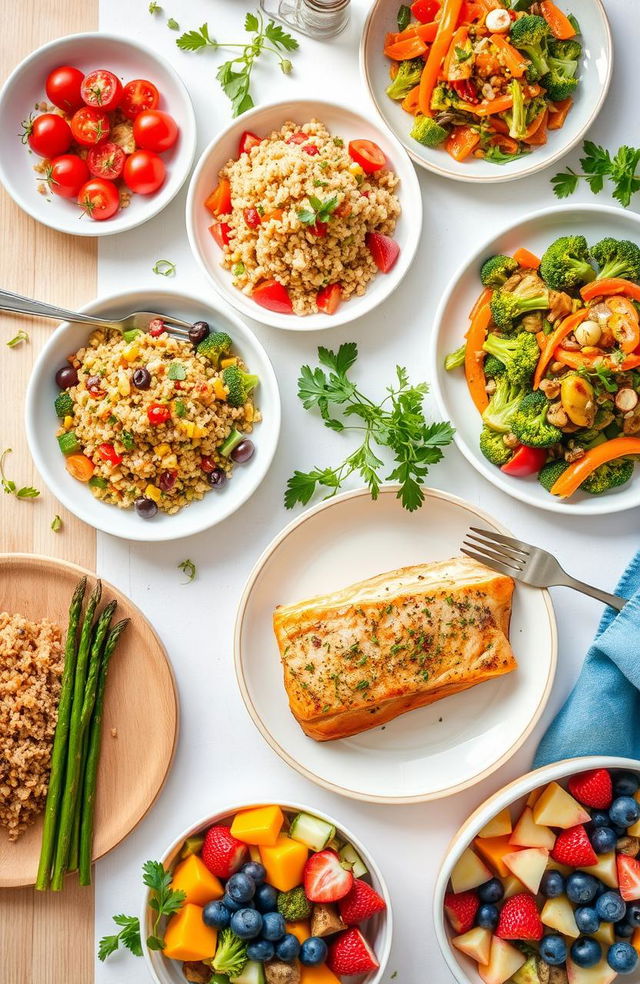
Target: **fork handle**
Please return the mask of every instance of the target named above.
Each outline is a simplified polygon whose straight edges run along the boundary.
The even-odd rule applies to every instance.
[[[34,300],[0,288],[0,310],[34,316],[49,318],[59,321],[67,321],[95,326],[106,326],[110,323],[98,318],[83,314],[70,311],[58,306]]]
[[[573,578],[566,574],[563,579],[558,582],[560,585],[569,587],[598,600],[620,612],[627,603],[628,599],[623,598],[594,587],[583,582]]]

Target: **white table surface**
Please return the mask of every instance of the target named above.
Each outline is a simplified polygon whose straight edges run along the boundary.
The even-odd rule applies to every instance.
[[[394,903],[395,936],[385,981],[397,970],[396,984],[452,984],[431,929],[431,901],[434,878],[447,843],[463,820],[483,799],[511,779],[527,771],[540,735],[568,694],[602,611],[598,604],[564,589],[553,590],[560,638],[559,670],[552,698],[536,733],[504,768],[465,793],[430,804],[402,807],[368,805],[330,794],[291,771],[264,742],[250,720],[236,686],[232,650],[233,616],[245,579],[259,553],[291,517],[282,506],[282,490],[293,469],[340,461],[348,439],[325,429],[302,408],[295,394],[299,365],[314,358],[317,344],[333,346],[355,338],[360,350],[358,373],[371,389],[383,390],[397,361],[410,366],[414,381],[427,378],[427,344],[432,316],[441,291],[465,255],[496,228],[554,200],[549,181],[557,166],[533,178],[494,187],[462,184],[419,172],[424,204],[424,237],[413,267],[398,292],[375,313],[346,327],[315,334],[298,334],[252,325],[271,356],[279,379],[283,403],[283,425],[280,446],[268,478],[253,499],[223,525],[190,540],[146,546],[98,534],[98,572],[132,597],[150,619],[168,648],[178,681],[182,718],[175,764],[158,802],[135,832],[96,867],[96,938],[110,931],[113,912],[139,912],[142,896],[140,869],[145,859],[158,857],[184,826],[226,804],[243,801],[293,799],[327,811],[353,829],[371,849],[386,876]],[[431,476],[434,485],[477,503],[526,540],[551,549],[574,574],[610,589],[638,545],[639,510],[598,519],[560,517],[519,504],[480,478],[453,446]],[[230,119],[229,104],[215,79],[216,66],[227,57],[222,52],[182,53],[175,46],[176,33],[166,28],[166,17],[173,16],[185,31],[208,21],[211,33],[221,40],[241,39],[244,14],[253,4],[230,0],[163,0],[163,15],[150,16],[146,0],[101,0],[100,28],[149,44],[169,58],[187,83],[194,102],[199,130],[199,152]],[[98,288],[102,294],[137,287],[174,288],[206,297],[210,289],[189,253],[184,224],[185,189],[164,213],[137,230],[101,241]],[[273,62],[254,71],[253,89],[257,102],[318,95],[373,113],[358,73],[358,43],[368,3],[354,0],[351,26],[338,40],[325,44],[303,39],[290,76],[282,76]],[[590,137],[611,147],[639,141],[637,125],[629,127],[629,109],[637,87],[637,56],[640,40],[637,0],[606,0],[614,36],[615,66],[611,91]],[[96,967],[97,984],[133,984],[148,979],[141,961],[124,954]],[[159,280],[150,269],[159,257],[177,262],[176,278]],[[197,563],[197,581],[185,586],[176,565],[187,557]],[[594,201],[585,190],[574,201]]]

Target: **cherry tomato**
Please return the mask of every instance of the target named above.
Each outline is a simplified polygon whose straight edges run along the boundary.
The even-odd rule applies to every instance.
[[[46,78],[45,89],[48,100],[63,111],[72,113],[83,105],[83,101],[81,93],[81,87],[84,77],[83,73],[77,68],[70,66],[62,66],[53,70]]]
[[[524,446],[520,446],[515,452],[513,456],[505,465],[501,466],[501,470],[506,474],[516,477],[525,477],[538,473],[547,460],[548,454],[548,450],[544,448],[535,448]]]
[[[161,318],[154,318],[149,321],[148,334],[153,337],[158,337],[166,332],[166,326],[164,322]]]
[[[118,211],[120,203],[118,189],[113,182],[100,178],[92,178],[83,185],[78,196],[78,203],[86,214],[96,221],[100,221],[110,218]]]
[[[319,148],[314,143],[309,143],[302,146],[302,150],[310,156],[315,156],[319,154]]]
[[[394,265],[399,255],[400,249],[396,241],[385,235],[373,232],[368,232],[365,238],[366,244],[378,269],[383,273],[388,273]]]
[[[214,223],[209,228],[209,230],[216,243],[222,248],[229,244],[229,234],[232,228],[226,223]]]
[[[342,299],[342,286],[338,283],[330,284],[318,291],[316,298],[316,303],[319,310],[330,315],[335,313]]]
[[[240,138],[239,145],[238,156],[248,152],[255,147],[259,145],[262,141],[257,135],[250,131],[244,131]]]
[[[288,292],[284,286],[274,279],[266,280],[259,284],[253,289],[252,296],[253,300],[261,306],[267,309],[278,313],[293,314],[293,307]]]
[[[161,159],[157,154],[144,150],[137,150],[126,159],[123,175],[125,182],[132,192],[143,195],[152,194],[161,187],[165,179],[165,167]]]
[[[88,167],[84,160],[75,154],[65,154],[52,159],[47,179],[51,192],[63,198],[72,198],[76,199],[82,186],[88,181],[90,176]]]
[[[85,106],[77,111],[71,119],[71,130],[74,140],[82,146],[87,147],[97,146],[108,138],[111,124],[108,114],[104,111]]]
[[[317,221],[314,225],[308,227],[309,232],[313,235],[319,238],[325,238],[327,233],[327,223],[321,221]]]
[[[148,80],[137,79],[127,83],[124,87],[123,93],[119,108],[126,117],[133,120],[139,113],[143,111],[156,109],[159,103],[159,92],[155,85]]]
[[[147,415],[150,423],[155,426],[158,426],[168,421],[171,415],[169,407],[164,404],[154,402],[149,407],[147,411]]]
[[[368,174],[374,173],[384,167],[386,163],[386,159],[384,153],[378,145],[372,141],[362,139],[351,141],[348,146],[349,153],[352,159]]]
[[[122,456],[117,453],[113,445],[110,443],[105,442],[100,444],[97,449],[99,455],[103,460],[115,465],[120,464],[123,460]]]
[[[66,456],[65,461],[66,470],[77,480],[83,482],[88,482],[92,476],[95,469],[93,462],[83,454],[79,453]]]
[[[24,136],[30,148],[39,156],[53,158],[65,153],[69,148],[72,142],[72,132],[67,122],[60,116],[51,112],[23,122]]]
[[[115,110],[118,106],[122,97],[123,89],[121,82],[111,71],[100,69],[89,73],[84,79],[81,88],[82,99],[87,106],[100,109],[109,112]]]
[[[259,213],[256,208],[251,207],[243,210],[243,215],[245,223],[250,227],[254,228],[259,226],[261,223],[261,218]]]
[[[92,176],[113,180],[118,179],[122,174],[125,165],[126,155],[123,149],[113,142],[107,141],[89,150],[87,157],[87,165]]]
[[[411,10],[416,19],[423,23],[429,23],[433,22],[440,8],[440,4],[439,0],[416,0],[411,6]]]
[[[148,110],[140,113],[136,116],[133,126],[133,133],[136,144],[140,148],[158,153],[166,151],[173,147],[178,137],[178,127],[173,117],[166,113],[158,110]]]

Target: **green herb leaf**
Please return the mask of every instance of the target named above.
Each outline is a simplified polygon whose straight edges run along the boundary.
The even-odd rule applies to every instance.
[[[397,17],[398,32],[403,32],[409,25],[411,21],[411,9],[407,4],[403,4],[398,8]]]
[[[149,13],[153,14],[159,12],[161,12],[162,8],[155,0],[151,0],[148,7]]]
[[[245,17],[244,27],[245,31],[250,32],[255,32],[259,30],[260,24],[258,17],[254,14],[248,12]]]
[[[187,579],[186,583],[190,583],[195,579],[197,571],[196,566],[190,559],[188,559],[178,564],[178,569],[182,571],[186,575]]]
[[[172,30],[180,30],[180,26],[178,22],[173,18],[169,18],[167,21],[167,27]]]
[[[272,21],[269,21],[265,28],[264,34],[266,38],[278,47],[289,52],[299,49],[299,42],[292,36],[286,32],[281,25],[276,24]]]
[[[180,363],[174,362],[169,365],[167,375],[170,380],[182,380],[186,379],[186,372],[185,367]]]
[[[53,519],[51,523],[51,529],[54,533],[60,531],[63,525],[61,517],[57,513]]]
[[[592,193],[599,194],[603,189],[607,178],[613,185],[612,196],[625,208],[630,206],[633,197],[640,189],[640,175],[638,171],[640,164],[640,149],[625,145],[620,147],[613,156],[609,150],[591,141],[584,141],[583,146],[584,157],[579,161],[583,171],[579,174],[569,167],[567,171],[555,175],[551,180],[556,196],[560,198],[567,197],[575,192],[581,180],[586,181]]]
[[[152,268],[153,273],[166,277],[171,277],[175,275],[176,271],[176,264],[168,260],[162,259],[157,261]]]
[[[565,198],[574,193],[577,189],[580,179],[578,175],[570,169],[566,172],[557,173],[551,180],[554,192],[557,198]]]
[[[7,478],[4,470],[6,457],[12,452],[12,448],[7,448],[0,455],[0,480],[3,490],[6,494],[15,494],[17,498],[23,499],[28,498],[37,498],[41,493],[36,489],[32,487],[23,487],[19,489],[14,481]]]
[[[233,276],[238,277],[245,273],[245,265],[241,262],[237,262],[232,266],[231,271]]]
[[[98,952],[99,959],[103,961],[119,948],[120,942],[136,956],[142,956],[139,921],[137,917],[118,914],[113,917],[114,923],[122,928],[118,934],[104,937],[99,941]]]
[[[176,41],[178,48],[184,51],[196,51],[206,47],[211,47],[215,49],[219,46],[213,37],[209,35],[207,22],[198,29],[190,31],[185,33],[180,37]]]
[[[458,46],[455,46],[454,50],[455,56],[457,61],[461,63],[467,61],[472,55],[472,50]]]
[[[29,341],[29,335],[27,331],[23,329],[20,329],[17,334],[10,340],[6,342],[6,345],[11,348],[13,348],[21,344],[21,343]]]
[[[135,445],[135,439],[133,434],[127,430],[123,430],[120,435],[120,440],[126,451],[132,450]]]
[[[17,498],[21,499],[28,498],[37,498],[40,494],[39,490],[38,490],[33,487],[21,487],[16,493]]]
[[[303,208],[297,211],[298,217],[303,224],[314,225],[320,222],[325,223],[328,221],[338,205],[338,197],[334,196],[324,201],[313,195],[308,196],[309,204],[309,208]]]
[[[174,410],[178,418],[183,418],[186,414],[186,403],[182,400],[179,399],[174,401]]]

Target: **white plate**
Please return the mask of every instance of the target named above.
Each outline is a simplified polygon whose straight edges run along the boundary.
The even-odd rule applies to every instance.
[[[186,180],[195,156],[196,138],[195,118],[191,101],[185,86],[173,68],[162,56],[135,42],[104,33],[88,33],[71,35],[48,43],[31,54],[16,67],[0,91],[0,129],[5,136],[0,143],[0,180],[16,203],[36,220],[55,229],[74,235],[95,237],[115,234],[136,227],[156,215],[170,203]],[[111,69],[124,83],[139,78],[147,78],[156,85],[160,93],[159,108],[168,112],[176,119],[180,132],[177,143],[171,150],[161,155],[167,171],[165,182],[158,192],[150,196],[133,195],[130,206],[104,222],[82,217],[76,202],[52,194],[42,195],[36,190],[43,177],[33,172],[33,165],[42,160],[20,142],[21,123],[34,109],[35,104],[46,100],[45,83],[48,73],[60,65],[72,65],[86,73],[98,68]]]
[[[157,311],[191,322],[202,319],[230,334],[237,350],[251,371],[259,376],[260,384],[256,391],[256,402],[264,417],[250,436],[257,448],[254,456],[248,463],[236,467],[231,478],[220,491],[213,490],[173,515],[160,512],[151,520],[146,521],[137,515],[135,509],[121,509],[95,498],[89,489],[68,474],[55,437],[58,422],[52,405],[59,391],[54,378],[56,370],[65,363],[68,355],[83,345],[91,331],[87,326],[64,323],[55,329],[34,365],[26,396],[26,433],[32,457],[47,486],[67,509],[94,528],[126,539],[147,542],[165,541],[192,535],[220,523],[238,509],[259,487],[271,464],[277,445],[280,427],[280,398],[275,374],[264,348],[240,319],[203,299],[170,291],[142,290],[100,298],[82,309],[89,314],[117,318],[135,311]]]
[[[579,39],[584,46],[584,50],[575,102],[561,130],[549,132],[548,144],[533,148],[533,154],[503,165],[491,165],[476,158],[458,163],[442,149],[424,147],[409,136],[413,118],[403,110],[400,104],[385,95],[389,82],[389,60],[383,53],[385,34],[396,30],[397,0],[377,0],[370,12],[364,27],[360,48],[360,65],[365,84],[382,119],[407,150],[416,164],[443,176],[457,180],[484,183],[508,181],[530,175],[551,165],[580,141],[594,121],[606,97],[612,73],[612,38],[602,0],[580,0],[579,4],[568,0],[561,0],[561,9],[569,11],[573,9],[579,20],[582,32]]]
[[[250,576],[238,609],[235,634],[236,674],[246,706],[260,732],[279,755],[302,774],[326,788],[357,799],[386,803],[418,802],[443,797],[478,782],[507,761],[531,732],[546,705],[556,670],[556,624],[548,592],[519,585],[515,590],[510,637],[520,666],[515,672],[401,716],[383,727],[340,741],[318,743],[306,737],[289,710],[272,623],[274,607],[343,587],[386,570],[455,557],[469,525],[487,524],[490,528],[506,532],[497,522],[464,501],[430,489],[422,509],[412,515],[402,508],[392,487],[386,486],[375,503],[366,490],[347,492],[306,512],[287,526],[265,551]]]
[[[300,331],[314,331],[344,324],[364,315],[382,303],[397,287],[409,268],[417,248],[422,224],[422,199],[415,171],[406,153],[394,137],[367,117],[331,103],[314,100],[300,100],[259,107],[246,113],[215,137],[200,157],[189,186],[186,210],[187,231],[192,251],[203,271],[216,290],[220,294],[245,316],[274,327]],[[264,137],[290,120],[302,124],[315,118],[324,123],[332,134],[347,141],[357,138],[371,139],[381,147],[400,180],[396,192],[403,209],[393,236],[400,246],[400,255],[390,273],[377,275],[368,285],[364,294],[341,304],[334,315],[319,313],[302,317],[276,313],[260,307],[246,295],[232,285],[231,272],[220,267],[220,250],[209,232],[212,219],[203,203],[217,183],[219,170],[232,158],[237,158],[239,140],[245,129]]]
[[[586,205],[582,206],[556,206],[531,214],[493,236],[467,260],[453,278],[442,298],[435,320],[431,341],[431,363],[430,376],[441,411],[456,426],[455,441],[466,458],[485,478],[510,495],[530,505],[566,515],[603,515],[640,506],[640,472],[637,468],[634,477],[624,488],[599,496],[577,493],[566,501],[555,498],[538,483],[536,475],[526,479],[509,477],[486,460],[479,450],[481,418],[471,400],[462,369],[448,372],[444,369],[444,357],[461,345],[468,325],[468,314],[482,289],[479,272],[482,262],[495,253],[512,253],[518,246],[525,246],[540,257],[551,242],[561,235],[583,234],[591,245],[606,236],[635,240],[640,246],[640,219],[637,214],[614,207]]]

